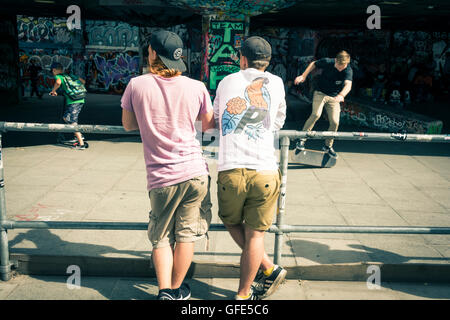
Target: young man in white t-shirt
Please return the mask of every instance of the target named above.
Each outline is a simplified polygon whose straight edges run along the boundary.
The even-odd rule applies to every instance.
[[[264,235],[271,225],[276,211],[280,187],[280,173],[278,169],[274,133],[282,128],[285,120],[286,108],[284,85],[281,78],[265,71],[271,59],[271,45],[261,37],[251,37],[242,44],[240,59],[240,71],[224,78],[219,84],[213,106],[215,121],[219,124],[220,132],[218,188],[219,216],[236,242],[243,250],[241,257],[241,271],[239,287],[236,297],[237,300],[254,300],[268,296],[274,292],[286,276],[286,270],[271,261],[264,250]],[[262,271],[257,275],[259,267]]]

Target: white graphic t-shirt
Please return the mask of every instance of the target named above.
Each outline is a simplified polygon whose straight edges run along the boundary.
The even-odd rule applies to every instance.
[[[278,170],[277,157],[275,152],[278,141],[274,134],[284,125],[286,114],[286,106],[284,85],[281,78],[268,72],[263,72],[253,68],[249,68],[227,76],[219,83],[213,106],[215,119],[220,129],[220,138],[218,172],[238,168],[243,168],[261,170]]]

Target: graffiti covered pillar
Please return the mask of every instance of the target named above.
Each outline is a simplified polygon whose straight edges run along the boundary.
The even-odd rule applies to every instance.
[[[11,16],[0,16],[0,37],[2,40],[0,44],[0,95],[2,103],[17,103],[21,100],[20,85],[20,80],[18,56],[18,45],[16,15]]]
[[[202,27],[203,34],[202,38],[204,54],[203,52],[201,79],[205,83],[213,99],[219,82],[227,75],[239,71],[239,49],[245,36],[248,32],[249,18],[241,19],[234,19],[224,18],[218,19],[213,16],[203,16]]]
[[[239,53],[238,49],[245,36],[249,36],[250,17],[287,8],[295,4],[296,0],[250,0],[246,1],[236,0],[167,0],[167,4],[186,10],[190,10],[202,16],[202,55],[201,80],[205,83],[213,99],[218,84],[226,75],[233,73],[239,70]]]

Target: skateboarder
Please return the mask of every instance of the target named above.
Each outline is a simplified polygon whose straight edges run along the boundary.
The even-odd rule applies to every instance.
[[[329,126],[328,131],[332,131],[336,132],[338,128],[340,116],[340,103],[344,101],[345,96],[351,91],[353,74],[352,68],[349,66],[350,60],[350,56],[346,51],[342,51],[337,54],[336,58],[324,58],[311,62],[302,75],[295,78],[294,83],[296,85],[305,81],[310,72],[317,68],[323,70],[319,77],[318,86],[314,93],[312,107],[312,113],[305,123],[303,127],[302,131],[311,131],[317,121],[320,117],[325,106],[329,121]],[[326,139],[323,151],[327,152],[334,157],[338,157],[333,148],[333,139]],[[297,142],[295,154],[297,154],[305,149],[305,143],[306,139],[302,139]]]

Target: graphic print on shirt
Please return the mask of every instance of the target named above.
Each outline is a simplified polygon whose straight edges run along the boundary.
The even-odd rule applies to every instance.
[[[226,135],[231,133],[240,134],[243,132],[248,135],[249,139],[257,140],[262,138],[262,133],[270,128],[270,105],[271,103],[269,91],[265,85],[269,83],[269,79],[263,77],[255,78],[250,85],[245,88],[244,95],[244,99],[240,97],[235,97],[231,99],[226,103],[227,107],[222,116],[222,135]]]

